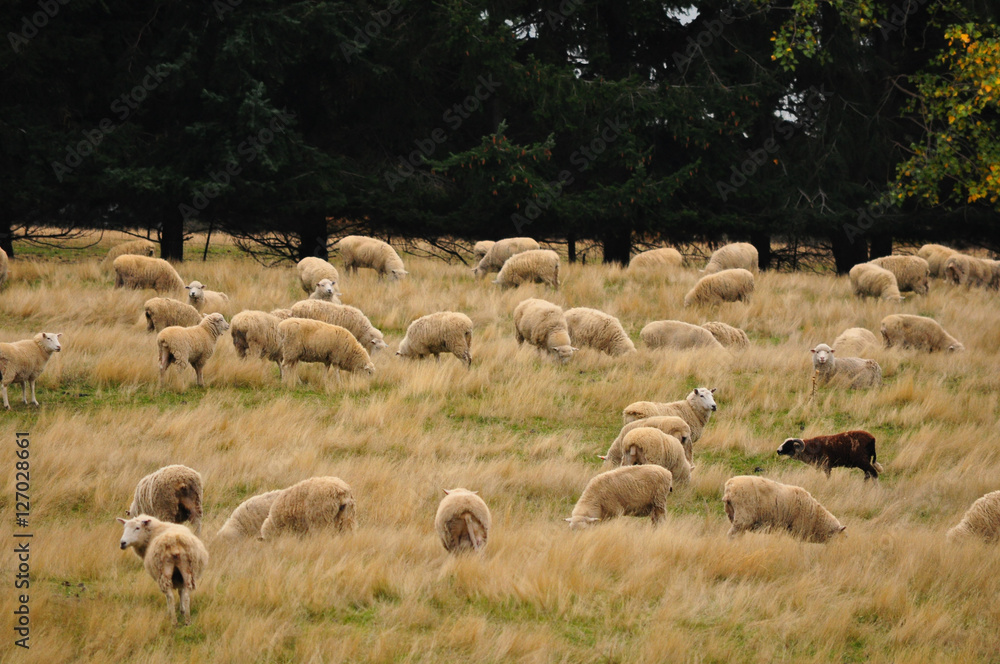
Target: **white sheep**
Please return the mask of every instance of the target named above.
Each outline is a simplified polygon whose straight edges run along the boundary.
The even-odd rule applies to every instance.
[[[488,253],[489,249],[495,245],[495,241],[484,240],[482,241],[478,241],[474,244],[473,251],[474,261],[478,264],[487,253]]]
[[[159,292],[181,292],[184,288],[183,281],[172,265],[166,260],[139,255],[126,254],[116,257],[112,264],[116,275],[115,282],[115,288],[129,288],[136,289],[151,288]]]
[[[945,261],[953,255],[960,253],[955,250],[938,244],[925,244],[918,250],[917,255],[928,262],[931,277],[940,277],[944,276]]]
[[[589,481],[574,508],[570,518],[565,519],[573,530],[586,528],[596,522],[624,515],[641,516],[649,515],[655,526],[666,514],[666,502],[672,490],[672,475],[665,467],[655,465],[621,467],[599,474]]]
[[[117,257],[123,255],[140,255],[150,257],[154,257],[156,252],[156,247],[152,242],[144,239],[136,239],[117,244],[110,249],[100,264],[101,268],[106,268],[112,264]]]
[[[645,251],[637,254],[631,258],[628,267],[628,272],[632,273],[650,271],[659,271],[668,270],[681,267],[684,260],[682,254],[677,250],[671,247],[666,247]]]
[[[744,269],[753,273],[757,273],[759,259],[757,249],[750,243],[731,243],[721,247],[714,252],[702,272],[706,274],[712,274],[731,269]]]
[[[203,543],[185,526],[161,521],[149,515],[140,515],[129,520],[117,519],[124,527],[120,543],[121,550],[133,547],[144,563],[144,567],[165,595],[168,614],[173,625],[177,623],[173,590],[179,591],[180,609],[184,624],[190,623],[190,594],[196,587],[196,582],[209,562],[209,554]]]
[[[626,466],[652,464],[664,467],[671,471],[674,483],[687,483],[690,479],[692,467],[686,456],[684,447],[676,437],[663,433],[660,429],[651,427],[639,427],[630,431],[624,436],[622,446],[623,453],[621,465]]]
[[[472,268],[473,275],[477,277],[493,272],[499,272],[506,261],[515,254],[531,250],[539,250],[539,244],[534,239],[525,237],[517,237],[503,239],[494,243],[486,252],[475,268]]]
[[[710,332],[722,346],[729,348],[746,349],[749,345],[749,340],[745,331],[722,322],[716,321],[701,324],[702,327]]]
[[[633,421],[623,426],[618,435],[609,448],[606,455],[597,455],[604,461],[603,469],[607,470],[620,465],[623,455],[623,445],[624,437],[631,431],[637,428],[644,427],[656,428],[668,435],[672,436],[681,442],[685,456],[690,463],[693,459],[693,450],[691,438],[691,427],[685,420],[677,416],[669,415],[665,416],[654,416]]]
[[[672,415],[680,417],[691,427],[691,443],[697,442],[701,435],[712,413],[717,410],[717,405],[713,397],[716,388],[710,389],[698,386],[685,399],[667,403],[645,402],[635,402],[626,407],[623,411],[624,424],[628,424],[633,421],[659,415]]]
[[[945,350],[953,352],[966,350],[964,345],[945,331],[937,321],[927,317],[905,314],[893,314],[882,319],[880,326],[881,335],[886,347],[914,348],[930,352]]]
[[[568,329],[571,344],[577,347],[588,346],[613,356],[620,356],[636,351],[634,344],[625,331],[618,319],[604,312],[591,308],[577,307],[565,311],[564,314]]]
[[[339,249],[347,271],[356,274],[359,267],[369,268],[375,270],[381,278],[386,275],[395,280],[401,279],[408,274],[401,259],[393,248],[387,243],[371,237],[353,235],[342,238],[337,245]]]
[[[726,514],[732,524],[728,535],[732,538],[748,530],[786,530],[794,536],[809,542],[824,542],[845,530],[844,526],[803,488],[779,483],[765,478],[753,476],[736,476],[726,481],[723,499]]]
[[[309,256],[299,261],[296,266],[300,281],[301,286],[304,292],[309,293],[313,293],[320,282],[324,280],[329,280],[335,290],[339,280],[339,274],[336,268],[327,261],[318,257]]]
[[[388,347],[382,332],[375,328],[361,310],[353,306],[312,300],[304,300],[297,303],[290,308],[290,315],[294,317],[317,320],[342,327],[351,332],[357,340],[371,354]]]
[[[224,313],[228,310],[229,300],[228,295],[222,292],[205,289],[204,285],[197,280],[184,287],[188,292],[188,303],[192,305],[198,311],[204,313]]]
[[[217,533],[217,537],[230,540],[259,538],[262,524],[266,519],[273,503],[284,490],[274,490],[250,498],[241,503],[232,513]]]
[[[699,305],[712,305],[722,302],[749,301],[754,291],[755,283],[753,274],[745,269],[728,269],[702,277],[684,297],[684,306]]]
[[[432,354],[439,361],[439,353],[451,353],[469,367],[471,366],[471,350],[473,321],[466,315],[459,312],[444,311],[426,315],[415,320],[410,324],[396,354],[406,358],[421,358]]]
[[[8,255],[1,247],[0,250],[0,288],[5,283],[8,277],[9,266]]]
[[[835,357],[835,352],[828,344],[820,344],[811,350],[814,371],[813,378],[813,390],[817,383],[822,386],[834,381],[856,389],[876,387],[880,386],[882,381],[882,371],[880,366],[875,360],[852,357]]]
[[[992,286],[996,280],[997,268],[995,261],[978,258],[959,253],[955,253],[946,260],[944,270],[945,278],[956,285],[971,286]]]
[[[864,354],[868,354],[880,347],[879,341],[875,334],[868,329],[855,327],[847,329],[838,336],[833,343],[832,348],[843,356],[859,357]]]
[[[240,360],[249,356],[276,362],[281,372],[281,336],[278,326],[280,322],[288,317],[280,318],[272,313],[252,310],[246,310],[235,314],[230,323],[230,330],[234,347]]]
[[[315,320],[296,318],[291,318],[280,322],[278,327],[282,338],[281,348],[282,352],[281,359],[282,376],[287,377],[294,384],[296,380],[296,368],[299,362],[312,362],[323,363],[328,371],[333,366],[349,372],[364,371],[370,376],[374,374],[375,368],[367,352],[350,332],[342,327]]]
[[[948,531],[947,536],[948,540],[960,540],[966,538],[976,538],[988,543],[995,543],[1000,537],[1000,491],[993,491],[977,499],[968,509],[959,523]]]
[[[31,390],[31,404],[36,406],[40,405],[36,398],[35,384],[52,354],[61,350],[60,333],[43,333],[36,334],[33,338],[9,343],[0,343],[0,382],[5,409],[10,410],[8,398],[8,386],[16,382],[21,383],[24,403],[28,405],[27,392],[29,385]]]
[[[126,514],[132,518],[140,514],[151,515],[164,522],[179,523],[189,521],[194,532],[199,535],[203,513],[203,488],[201,475],[196,471],[184,465],[175,464],[163,467],[141,478],[137,484],[132,502]]]
[[[462,488],[444,490],[446,495],[439,504],[435,517],[435,529],[445,549],[450,553],[460,553],[471,549],[476,552],[482,552],[487,545],[491,521],[491,515],[488,506],[475,492]]]
[[[861,263],[852,267],[849,273],[849,278],[855,295],[859,297],[874,297],[892,301],[900,301],[904,299],[900,294],[895,275],[885,268],[869,263]]]
[[[896,279],[898,290],[903,291],[912,291],[925,296],[929,291],[930,269],[928,262],[924,259],[918,256],[891,255],[874,259],[869,262],[892,272]]]
[[[144,305],[144,314],[147,325],[147,331],[158,332],[169,326],[191,326],[196,325],[202,320],[202,314],[190,304],[170,298],[155,297],[146,301]]]
[[[303,534],[330,529],[340,532],[353,530],[356,525],[356,508],[350,485],[336,477],[314,477],[302,481],[281,491],[271,505],[267,517],[260,527],[260,539],[271,540],[284,533]]]
[[[308,299],[329,302],[337,304],[341,304],[339,297],[342,293],[336,292],[334,284],[330,279],[322,279],[317,283],[314,291],[310,294]]]
[[[555,289],[559,288],[559,256],[555,251],[538,249],[525,251],[515,254],[505,262],[493,283],[505,288],[514,287],[524,283],[543,283]]]
[[[513,313],[516,340],[520,345],[526,340],[543,352],[550,353],[563,362],[567,362],[578,349],[571,345],[567,324],[562,308],[547,301],[535,298],[529,298],[518,304]]]
[[[160,331],[157,336],[157,344],[159,355],[160,383],[164,381],[166,372],[172,364],[176,364],[181,371],[189,365],[195,370],[197,386],[204,386],[203,369],[207,361],[212,357],[218,337],[229,329],[229,325],[221,313],[212,313],[205,316],[198,325],[189,327],[171,326]]]
[[[701,326],[675,320],[652,321],[640,330],[640,338],[650,349],[667,348],[681,350],[700,348],[712,348],[721,350],[723,346],[710,331]]]

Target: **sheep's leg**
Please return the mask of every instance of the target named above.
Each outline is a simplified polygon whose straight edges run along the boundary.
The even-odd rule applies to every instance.
[[[8,394],[7,387],[8,385],[5,381],[2,385],[2,389],[3,403],[6,410],[10,410],[10,407],[8,399]]]
[[[167,560],[160,572],[160,576],[158,580],[158,584],[166,599],[167,609],[170,620],[172,625],[176,626],[177,622],[175,602],[173,594],[173,585],[172,580],[174,569],[173,561]]]
[[[185,583],[178,590],[180,597],[180,607],[184,625],[190,624],[190,591]]]
[[[283,361],[281,365],[284,369],[282,375],[282,377],[290,387],[294,387],[297,383],[297,373],[296,371],[297,363],[290,361]]]
[[[29,403],[27,397],[28,382],[29,381],[25,380],[21,382],[22,386],[22,399],[24,404],[26,405]]]
[[[199,364],[197,365],[193,365],[196,375],[196,382],[199,387],[204,387],[203,369],[203,365]]]
[[[40,405],[36,398],[35,384],[36,384],[35,380],[31,380],[31,396],[32,398],[31,403],[36,406]]]

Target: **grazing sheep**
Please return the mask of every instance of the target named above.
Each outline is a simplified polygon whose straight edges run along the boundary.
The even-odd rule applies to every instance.
[[[291,318],[280,322],[278,328],[282,338],[281,346],[282,352],[281,358],[282,377],[289,376],[292,383],[296,382],[296,368],[299,362],[315,362],[324,364],[328,372],[332,365],[349,372],[364,371],[370,376],[374,374],[375,368],[367,352],[350,332],[342,327],[315,320]]]
[[[157,336],[157,346],[159,350],[160,383],[163,383],[167,369],[174,363],[181,371],[189,365],[195,369],[197,386],[204,386],[203,371],[204,366],[213,355],[217,339],[228,329],[229,325],[221,313],[212,313],[205,316],[198,325],[189,327],[171,326],[160,331]]]
[[[836,379],[838,383],[845,384],[854,389],[877,387],[881,385],[882,379],[882,371],[880,366],[875,360],[852,357],[835,358],[835,351],[826,344],[820,344],[811,350],[814,373],[813,382],[815,387],[817,381],[820,386],[826,385],[832,380]]]
[[[937,244],[925,244],[918,250],[917,255],[928,262],[931,277],[943,277],[945,264],[948,258],[958,253],[956,250]]]
[[[902,291],[912,291],[925,296],[929,291],[930,268],[926,260],[917,256],[892,255],[873,259],[870,263],[888,270],[895,276],[898,289]]]
[[[117,519],[124,527],[119,547],[123,550],[132,546],[143,561],[144,567],[157,584],[166,597],[167,609],[172,625],[177,624],[173,589],[178,591],[181,614],[185,625],[190,623],[190,594],[196,587],[196,582],[209,562],[209,554],[203,543],[185,526],[161,521],[151,516],[143,514],[129,520]]]
[[[494,241],[485,240],[476,242],[473,248],[473,253],[474,261],[478,264],[490,249],[492,247],[496,244]]]
[[[347,272],[356,274],[360,267],[374,269],[381,278],[386,275],[395,280],[401,279],[409,273],[405,269],[402,261],[394,249],[387,243],[371,237],[353,235],[342,238],[337,245],[340,250]]]
[[[137,239],[117,244],[110,249],[105,257],[100,264],[101,268],[105,268],[113,264],[114,260],[121,255],[139,255],[149,257],[154,257],[156,252],[156,246],[151,242],[144,239]]]
[[[652,322],[643,327],[640,333],[640,338],[651,349],[666,348],[678,350],[683,350],[708,347],[722,350],[723,347],[711,332],[703,327],[676,320],[664,320]]]
[[[650,515],[653,525],[657,524],[665,515],[667,498],[672,491],[672,476],[669,470],[657,465],[643,465],[621,467],[601,473],[589,481],[574,508],[570,518],[565,519],[572,530],[587,528],[595,522],[625,515],[641,516]]]
[[[147,324],[147,331],[158,332],[167,327],[174,326],[181,326],[185,327],[197,325],[202,320],[202,314],[190,304],[169,298],[155,297],[146,301],[144,305],[144,313]]]
[[[750,243],[733,243],[722,246],[714,252],[702,272],[706,274],[712,274],[731,269],[744,269],[756,274],[758,270],[758,250]]]
[[[151,515],[165,522],[178,523],[189,521],[194,532],[199,535],[203,513],[202,501],[203,497],[202,477],[198,472],[184,465],[175,464],[163,467],[139,480],[135,490],[133,500],[126,513],[130,518],[142,514]]]
[[[741,329],[733,327],[723,322],[714,321],[700,325],[710,332],[723,347],[743,349],[749,347],[749,340],[746,332]]]
[[[700,387],[695,389],[683,400],[666,403],[646,402],[635,402],[626,407],[623,411],[624,424],[628,424],[633,421],[659,415],[674,415],[682,418],[691,427],[691,443],[697,442],[701,435],[712,413],[717,410],[717,405],[713,397],[716,388],[711,389]]]
[[[954,541],[972,537],[983,540],[988,543],[995,543],[1000,537],[1000,491],[993,491],[977,499],[968,509],[959,523],[947,532],[947,538]]]
[[[631,258],[628,267],[628,272],[632,273],[646,271],[659,271],[668,270],[681,267],[683,264],[683,257],[678,250],[671,247],[666,247],[646,251],[637,254]]]
[[[729,269],[702,277],[684,297],[684,306],[699,305],[713,305],[722,302],[749,301],[755,288],[754,275],[746,269]]]
[[[877,480],[879,473],[883,472],[883,467],[876,461],[875,438],[869,432],[858,430],[854,430],[835,434],[804,439],[798,438],[787,438],[777,450],[778,456],[786,456],[817,467],[822,470],[830,477],[832,468],[840,467],[861,469],[864,473],[866,482],[870,478]]]
[[[247,310],[234,315],[230,323],[230,329],[234,347],[240,360],[249,356],[276,362],[281,373],[281,336],[278,326],[283,319],[270,313],[261,311]]]
[[[787,530],[794,536],[809,542],[825,542],[846,528],[803,488],[779,483],[765,478],[754,476],[736,476],[726,481],[723,499],[726,514],[732,524],[728,534],[732,538],[748,530]]]
[[[584,346],[589,346],[613,356],[619,356],[636,351],[635,346],[625,331],[617,318],[596,309],[577,307],[564,312],[570,338],[570,343],[577,347]]]
[[[278,489],[251,497],[240,504],[233,512],[217,533],[217,537],[231,540],[251,538],[259,538],[262,524],[267,517],[272,504],[283,491]]]
[[[228,310],[229,300],[228,295],[222,292],[217,291],[207,290],[201,282],[193,280],[190,284],[184,287],[188,292],[188,303],[192,305],[198,311],[204,313],[224,313]]]
[[[668,435],[672,436],[681,442],[687,460],[691,462],[693,458],[691,435],[691,427],[683,418],[675,416],[655,416],[633,421],[623,426],[618,435],[609,448],[606,455],[598,455],[604,462],[603,467],[604,471],[620,465],[623,455],[623,445],[624,437],[631,431],[637,428],[646,427],[656,428]]]
[[[329,280],[334,290],[336,289],[339,279],[339,274],[336,268],[327,261],[318,257],[314,257],[310,256],[302,259],[298,262],[296,267],[299,277],[301,286],[304,292],[309,293],[313,293],[320,282],[324,280]]]
[[[115,288],[129,288],[136,289],[151,288],[159,292],[179,292],[184,289],[183,281],[171,264],[162,259],[130,254],[126,254],[115,258],[112,265],[116,274],[115,283]]]
[[[833,345],[833,350],[841,353],[841,356],[847,356],[858,357],[863,354],[867,354],[880,347],[879,339],[868,329],[855,327],[847,329],[836,338]]]
[[[309,300],[316,300],[329,302],[337,304],[341,304],[339,297],[340,293],[335,291],[334,283],[329,279],[322,279],[317,283],[314,291],[308,297]]]
[[[428,355],[433,355],[437,361],[440,353],[451,353],[463,362],[467,367],[471,367],[472,320],[463,313],[446,311],[426,315],[413,321],[409,326],[396,354],[401,357],[414,358],[422,358]]]
[[[8,277],[9,263],[7,253],[0,247],[0,288],[5,283]]]
[[[526,251],[540,249],[537,241],[527,237],[516,237],[503,239],[493,244],[484,255],[476,267],[472,269],[474,276],[478,277],[493,272],[499,272],[507,260],[516,254]]]
[[[291,316],[301,318],[316,320],[345,328],[354,335],[358,342],[370,353],[387,348],[382,332],[375,328],[361,310],[353,306],[312,300],[305,300],[296,303],[290,310]]]
[[[269,540],[283,533],[289,532],[303,534],[332,528],[338,532],[352,531],[356,525],[355,514],[355,503],[349,484],[336,477],[315,477],[302,481],[282,491],[272,503],[269,512],[260,529],[260,539]]]
[[[561,307],[547,301],[535,298],[529,298],[518,304],[513,313],[513,320],[515,328],[515,337],[519,345],[526,340],[544,352],[551,353],[563,362],[567,362],[578,349],[571,345],[566,319]]]
[[[27,392],[29,384],[31,389],[31,404],[36,406],[40,405],[36,398],[35,384],[52,353],[61,351],[60,333],[43,333],[36,334],[33,338],[9,343],[0,343],[0,383],[2,390],[4,409],[11,410],[8,398],[8,386],[16,382],[21,383],[23,402],[28,405]]]
[[[898,346],[904,348],[910,347],[931,352],[944,350],[953,351],[965,351],[964,345],[949,334],[932,318],[907,314],[893,314],[882,319],[880,327],[882,337],[886,347]]]
[[[670,470],[675,483],[687,483],[690,479],[692,467],[686,456],[685,449],[677,438],[652,427],[639,427],[625,434],[622,445],[623,453],[621,465],[626,466],[651,464],[661,466]]]
[[[487,505],[475,492],[462,488],[456,488],[451,490],[444,489],[446,495],[439,504],[435,518],[435,529],[445,549],[450,553],[459,553],[470,550],[480,552],[486,548],[491,522],[491,515]]]
[[[505,262],[493,283],[505,288],[513,287],[526,283],[543,283],[555,289],[559,288],[559,256],[555,251],[538,249],[521,252],[513,256]]]
[[[955,253],[946,260],[944,270],[944,275],[947,280],[957,285],[970,286],[989,286],[993,284],[997,273],[997,269],[994,261],[969,256],[959,253]]]
[[[900,295],[895,275],[885,268],[869,263],[861,263],[853,267],[849,273],[849,278],[856,296],[861,297],[876,297],[884,300],[901,301],[905,299]]]

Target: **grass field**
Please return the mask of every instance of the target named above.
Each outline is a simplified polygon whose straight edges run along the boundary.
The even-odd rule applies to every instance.
[[[564,265],[559,293],[535,285],[502,292],[461,265],[405,258],[410,276],[400,284],[377,280],[369,271],[342,280],[343,302],[362,308],[391,346],[374,357],[376,376],[324,376],[321,366],[302,365],[294,390],[281,385],[274,363],[238,360],[226,333],[205,370],[207,388],[196,388],[192,370],[159,387],[154,336],[138,323],[147,292],[117,291],[97,263],[108,241],[89,250],[32,252],[11,263],[11,279],[0,293],[0,342],[61,331],[63,346],[38,382],[39,409],[22,405],[19,386],[10,390],[13,411],[1,416],[3,526],[0,530],[2,661],[164,664],[168,662],[937,662],[1000,661],[1000,559],[995,545],[946,543],[943,535],[981,494],[1000,488],[1000,309],[995,291],[963,289],[935,282],[929,295],[894,304],[853,299],[846,276],[763,273],[751,303],[685,310],[680,302],[699,274],[692,267],[665,279],[636,279],[613,267]],[[563,522],[621,426],[621,409],[633,400],[679,400],[695,386],[717,387],[718,408],[696,446],[692,484],[674,489],[666,521],[654,530],[647,519],[623,518],[572,534]],[[132,552],[119,551],[120,524],[139,477],[172,462],[195,467],[205,479],[204,538],[212,559],[192,599],[192,625],[171,630],[161,594]],[[514,341],[510,312],[530,296],[601,309],[618,317],[633,338],[652,319],[721,320],[746,330],[753,345],[742,353],[649,351],[615,359],[587,349],[561,366]],[[222,546],[213,534],[244,498],[320,475],[336,475],[353,486],[359,527],[351,533]],[[935,316],[969,351],[954,355],[878,350],[886,384],[875,391],[823,388],[810,400],[810,348],[856,325],[877,331],[880,318],[896,311]],[[730,542],[720,497],[726,478],[754,472],[806,488],[848,527],[845,536],[824,545],[800,543],[783,534],[749,534]],[[235,310],[285,307],[304,296],[291,268],[264,268],[219,244],[208,257],[179,265],[181,276],[229,293]],[[872,431],[885,472],[879,483],[864,483],[859,470],[824,473],[774,454],[784,438],[853,429]],[[484,556],[448,557],[432,529],[442,487],[477,489],[493,511],[493,529]],[[475,322],[471,371],[451,356],[414,363],[393,356],[410,320],[439,310],[462,310]],[[31,432],[31,590],[15,592],[14,519],[14,433]],[[19,592],[30,592],[31,650],[16,649],[11,623]]]

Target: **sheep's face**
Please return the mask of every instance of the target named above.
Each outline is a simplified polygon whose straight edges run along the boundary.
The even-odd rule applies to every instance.
[[[194,302],[204,298],[204,285],[197,281],[193,281],[184,288],[188,291],[188,297],[191,302]]]
[[[480,266],[478,265],[474,268],[472,268],[472,272],[474,277],[479,277],[485,274],[486,270]]]
[[[406,270],[400,269],[392,269],[389,277],[393,280],[400,280],[404,278],[408,273]]]
[[[813,363],[818,366],[827,364],[832,362],[834,350],[829,346],[825,344],[821,344],[810,351],[813,353]]]
[[[373,353],[377,351],[386,349],[389,345],[381,338],[376,338],[371,339],[371,345],[370,352]]]
[[[717,388],[695,388],[693,395],[696,402],[698,402],[703,409],[714,412],[717,410],[717,405],[714,399],[713,395]]]
[[[61,349],[61,344],[59,340],[61,333],[42,333],[41,344],[43,349],[49,352],[59,352]]]
[[[329,279],[322,279],[316,284],[315,293],[320,296],[321,299],[330,300],[335,296],[335,284]]]
[[[955,342],[955,343],[948,346],[948,352],[960,352],[965,350],[964,344],[959,342]]]
[[[564,520],[568,522],[570,530],[581,530],[589,527],[600,520],[599,518],[587,516],[573,516]]]
[[[368,376],[372,376],[375,374],[376,368],[372,362],[368,362],[363,369],[367,374]]]
[[[804,442],[802,439],[794,438],[787,438],[777,450],[777,454],[787,456],[794,458],[804,450]]]
[[[152,518],[146,515],[140,515],[128,520],[120,518],[116,520],[122,524],[124,528],[120,543],[120,548],[124,550],[131,546],[141,543],[148,539],[148,535]]]
[[[355,504],[353,498],[348,497],[340,505],[338,509],[338,513],[335,518],[335,527],[340,531],[353,530],[356,524],[355,513]]]
[[[569,361],[575,352],[579,350],[578,348],[567,345],[564,345],[555,347],[549,349],[563,364]]]

